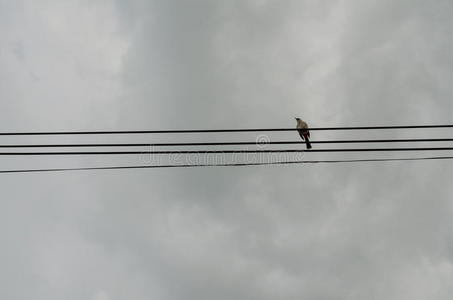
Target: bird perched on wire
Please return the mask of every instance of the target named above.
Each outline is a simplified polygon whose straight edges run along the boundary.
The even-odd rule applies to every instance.
[[[308,129],[308,124],[299,118],[296,117],[297,125],[296,127],[298,132],[299,132],[300,137],[305,141],[307,150],[312,148],[310,141],[309,142],[310,133]]]

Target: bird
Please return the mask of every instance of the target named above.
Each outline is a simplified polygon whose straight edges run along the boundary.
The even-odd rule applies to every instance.
[[[312,148],[310,141],[309,142],[310,133],[308,129],[308,124],[299,118],[296,117],[297,125],[296,127],[298,132],[299,132],[300,137],[305,141],[307,150]]]

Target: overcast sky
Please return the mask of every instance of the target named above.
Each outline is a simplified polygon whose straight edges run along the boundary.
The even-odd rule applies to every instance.
[[[453,294],[453,163],[428,161],[333,165],[304,165],[276,167],[165,169],[0,175],[0,298],[12,300],[67,300],[294,299],[451,299]],[[295,126],[296,115],[314,127],[430,124],[453,123],[453,2],[448,0],[324,0],[314,1],[231,0],[155,1],[85,0],[0,0],[0,131],[198,129]],[[43,158],[0,158],[0,169],[34,167],[66,167],[153,163],[144,157]],[[312,132],[312,138],[452,137],[451,130],[421,130],[400,132],[334,133]],[[1,142],[65,142],[156,141],[155,136],[125,137],[105,137],[1,138]],[[255,140],[254,133],[240,135],[195,135],[190,140]],[[356,155],[306,154],[306,159],[352,157]],[[269,135],[272,140],[298,139],[296,132]],[[187,136],[162,137],[158,140],[189,140]]]

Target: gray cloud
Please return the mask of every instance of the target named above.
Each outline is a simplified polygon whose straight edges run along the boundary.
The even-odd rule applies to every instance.
[[[357,165],[317,165],[259,168],[167,170],[3,176],[2,187],[1,235],[5,237],[0,256],[2,266],[0,296],[6,299],[251,299],[427,299],[450,299],[453,267],[452,211],[449,162],[398,163]],[[449,79],[453,75],[450,32],[452,5],[447,1],[432,3],[401,1],[231,1],[227,3],[201,1],[181,2],[162,1],[99,1],[92,3],[73,1],[61,5],[48,0],[39,5],[26,1],[0,1],[0,31],[3,37],[0,42],[0,105],[2,130],[189,128],[258,127],[290,127],[296,114],[314,126],[447,123],[453,108],[449,100],[453,94]],[[139,159],[92,159],[35,160],[34,165],[45,165],[137,163]],[[314,133],[316,139],[385,135],[376,133]],[[32,160],[2,160],[6,166],[28,166]],[[225,136],[179,137],[189,140],[210,140],[235,137]],[[297,138],[290,134],[271,136],[275,139]],[[255,139],[254,134],[244,134],[240,140]],[[414,136],[428,135],[432,131],[419,131]],[[325,154],[306,158],[339,157]],[[389,132],[384,136],[403,136],[397,132]]]

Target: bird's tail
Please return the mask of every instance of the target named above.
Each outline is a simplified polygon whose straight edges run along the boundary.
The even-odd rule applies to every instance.
[[[312,147],[310,142],[308,138],[306,138],[306,147],[307,149],[311,149]]]

